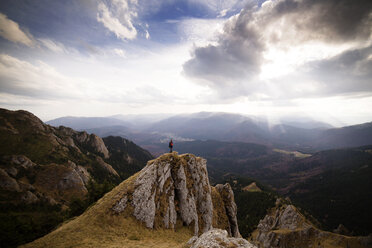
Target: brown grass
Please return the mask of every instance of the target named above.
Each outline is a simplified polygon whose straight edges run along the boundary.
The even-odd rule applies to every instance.
[[[133,190],[133,185],[138,173],[125,181],[108,193],[82,215],[63,224],[59,228],[47,235],[31,243],[27,244],[21,247],[28,248],[39,248],[52,247],[56,248],[75,247],[82,247],[87,248],[92,247],[105,247],[109,248],[128,247],[157,247],[166,248],[181,247],[192,237],[192,233],[187,227],[182,227],[175,231],[168,229],[164,229],[152,230],[147,228],[141,223],[126,213],[127,211],[119,215],[115,215],[110,209],[125,193]]]
[[[254,182],[248,185],[242,189],[243,191],[254,192],[259,192],[263,191],[256,185],[256,182]]]
[[[274,153],[275,152],[291,155],[292,155],[297,158],[304,158],[309,157],[312,155],[310,154],[306,154],[296,151],[289,151],[278,149],[273,149]]]

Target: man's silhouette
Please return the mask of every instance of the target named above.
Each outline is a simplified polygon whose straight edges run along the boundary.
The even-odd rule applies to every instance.
[[[172,138],[169,143],[170,153],[172,153],[173,145],[173,143]]]

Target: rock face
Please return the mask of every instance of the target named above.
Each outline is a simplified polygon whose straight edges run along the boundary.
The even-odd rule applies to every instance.
[[[218,218],[227,220],[226,230],[233,235],[239,236],[238,226],[236,220],[236,207],[232,190],[228,184],[223,186],[218,186],[219,190],[213,189],[213,191],[221,192],[218,196],[223,204],[217,206],[213,206],[212,196],[212,187],[210,186],[206,167],[206,160],[190,154],[179,155],[175,152],[164,155],[154,160],[148,162],[147,166],[133,179],[133,187],[125,192],[121,192],[121,196],[111,210],[118,214],[125,212],[133,215],[142,222],[149,228],[169,228],[174,229],[179,225],[183,225],[190,226],[193,230],[195,235],[199,235],[213,228],[213,223],[218,223]],[[215,211],[219,211],[219,215],[214,214]]]
[[[12,111],[0,108],[0,204],[3,211],[0,217],[0,233],[6,233],[6,235],[0,235],[0,244],[18,244],[31,238],[35,238],[45,234],[62,220],[65,213],[78,214],[85,206],[86,200],[95,199],[112,185],[116,185],[124,179],[137,172],[144,167],[147,161],[153,158],[151,154],[130,141],[120,137],[113,137],[105,140],[96,135],[85,132],[79,132],[67,127],[55,127],[45,124],[33,114],[25,111]],[[23,231],[18,230],[28,230],[26,237]],[[89,192],[92,197],[87,198]]]
[[[364,244],[366,239],[355,237],[349,237],[319,230],[312,224],[292,205],[288,205],[279,200],[278,200],[275,207],[260,222],[252,236],[253,236],[253,242],[264,248],[276,248],[299,247],[371,247]]]
[[[250,243],[246,240],[242,238],[236,238],[228,237],[228,234],[226,230],[217,229],[213,229],[203,234],[198,238],[194,236],[194,237],[190,239],[187,245],[192,246],[189,248],[197,248],[201,247],[206,248],[228,248],[232,247],[237,248],[257,248],[256,246]]]
[[[230,225],[228,226],[230,227],[228,231],[230,236],[236,237],[240,237],[241,236],[239,232],[237,218],[236,214],[237,212],[237,207],[234,199],[234,195],[231,187],[230,184],[226,183],[225,185],[219,184],[215,186],[215,187],[219,193],[222,197]]]
[[[90,180],[100,183],[105,180],[117,183],[122,180],[121,175],[132,174],[142,168],[148,160],[152,158],[151,154],[128,141],[125,147],[110,143],[110,150],[115,151],[113,160],[104,140],[94,134],[89,134],[85,132],[79,132],[67,127],[53,127],[45,124],[31,113],[24,111],[11,111],[0,108],[0,190],[1,202],[6,204],[25,205],[35,203],[37,199],[43,202],[68,206],[72,199],[84,199],[88,192],[87,187]],[[126,142],[123,138],[115,137],[116,142]],[[132,159],[128,162],[128,156]]]

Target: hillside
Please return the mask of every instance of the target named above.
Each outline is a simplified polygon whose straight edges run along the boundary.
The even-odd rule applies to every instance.
[[[278,248],[301,247],[323,247],[327,248],[346,247],[358,248],[367,247],[371,247],[372,243],[371,237],[352,237],[329,232],[322,231],[311,223],[304,215],[300,213],[296,207],[282,200],[277,199],[275,206],[269,212],[260,222],[257,228],[253,233],[251,240],[253,242],[260,247],[267,248]]]
[[[351,234],[360,235],[367,235],[372,233],[371,223],[372,215],[372,211],[370,207],[372,203],[372,193],[370,189],[372,188],[372,159],[371,146],[356,148],[325,151],[315,155],[311,158],[302,160],[301,163],[294,164],[294,168],[290,174],[290,179],[293,184],[283,190],[294,202],[307,209],[322,223],[327,230],[334,230],[341,224],[345,226]]]
[[[370,206],[372,197],[372,192],[366,189],[372,188],[371,182],[372,146],[363,147],[328,150],[306,155],[295,152],[273,149],[262,145],[234,142],[208,141],[176,142],[176,149],[181,152],[191,151],[208,159],[208,168],[211,182],[220,182],[227,179],[227,175],[234,174],[255,179],[270,186],[278,192],[285,196],[289,196],[296,203],[308,211],[322,223],[324,229],[332,231],[337,228],[339,224],[343,224],[350,232],[356,235],[367,235],[372,232],[370,222],[372,215]],[[235,192],[238,200],[240,193]],[[241,201],[237,200],[238,207]],[[228,181],[234,187],[231,180]]]
[[[54,231],[44,237],[24,246],[25,248],[34,247],[120,247],[124,244],[128,247],[187,247],[186,242],[194,235],[199,235],[212,230],[212,227],[226,230],[231,235],[235,237],[240,236],[236,218],[236,208],[232,191],[228,184],[211,187],[209,183],[205,160],[190,154],[179,155],[175,152],[171,154],[166,154],[154,160],[148,162],[146,167],[116,187],[80,216],[64,224]],[[249,243],[241,239],[230,239],[232,246],[234,242]],[[193,240],[194,244],[200,242]],[[234,247],[244,247],[236,245]],[[245,247],[254,247],[250,245]]]
[[[283,119],[275,123],[271,122],[266,118],[225,113],[201,112],[199,113],[179,115],[161,118],[154,118],[151,122],[151,117],[144,116],[135,118],[122,116],[115,120],[115,117],[90,118],[80,117],[65,117],[49,121],[53,126],[64,125],[78,128],[92,133],[96,133],[103,137],[111,135],[125,137],[135,141],[136,143],[149,148],[151,152],[160,154],[162,151],[158,150],[156,145],[168,139],[173,138],[178,142],[182,141],[199,140],[214,140],[234,142],[256,143],[284,149],[295,150],[300,150],[306,152],[314,152],[327,149],[347,147],[354,147],[366,145],[371,145],[372,129],[371,123],[335,128],[328,124],[307,118],[293,118]],[[86,122],[89,118],[90,122]]]
[[[78,132],[62,126],[57,128],[45,124],[31,113],[24,111],[11,111],[4,109],[0,109],[0,207],[1,211],[0,216],[1,247],[12,247],[18,244],[30,241],[45,234],[69,216],[80,214],[86,207],[127,177],[142,168],[148,160],[152,158],[151,154],[129,141],[119,137],[108,137],[103,140],[98,136],[84,132]]]

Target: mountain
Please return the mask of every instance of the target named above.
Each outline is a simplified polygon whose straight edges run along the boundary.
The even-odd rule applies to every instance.
[[[334,230],[340,223],[356,235],[367,235],[372,232],[369,219],[372,219],[371,205],[372,193],[367,189],[371,188],[372,146],[326,150],[311,154],[304,154],[297,152],[275,149],[263,145],[235,142],[208,141],[179,142],[174,144],[177,151],[184,152],[191,152],[204,157],[208,160],[208,169],[211,182],[221,182],[231,175],[237,175],[252,178],[268,185],[281,194],[289,197],[297,204],[308,211],[321,222],[323,228],[327,230]],[[237,204],[239,205],[240,194],[236,190],[233,181],[229,180],[237,196]],[[246,218],[243,215],[240,219]]]
[[[339,128],[328,129],[322,132],[321,136],[316,141],[314,145],[322,149],[336,148],[351,147],[356,147],[360,146],[371,145],[372,141],[372,122],[367,123]]]
[[[306,118],[286,118],[279,121],[281,122],[271,122],[266,118],[244,116],[244,115],[226,113],[200,112],[200,113],[177,115],[169,117],[165,115],[161,116],[153,116],[149,115],[139,116],[117,116],[97,118],[69,117],[65,117],[49,121],[48,123],[55,126],[63,125],[68,126],[91,133],[96,133],[104,137],[110,135],[128,138],[143,146],[153,149],[155,144],[163,143],[172,138],[176,141],[206,140],[233,141],[251,143],[255,143],[292,150],[296,149],[301,151],[312,152],[328,149],[346,147],[353,147],[371,144],[372,128],[370,123],[341,128],[334,128],[329,124]],[[158,150],[149,150],[157,154],[162,152]]]
[[[291,183],[288,187],[284,187],[284,192],[296,203],[306,209],[316,218],[322,223],[327,230],[334,230],[341,224],[347,228],[352,233],[358,235],[369,235],[372,231],[370,220],[372,219],[372,211],[370,207],[372,203],[372,192],[368,189],[372,189],[372,146],[324,151],[313,155],[311,158],[307,158],[292,164],[293,168],[289,173]]]
[[[237,219],[239,208],[235,205],[233,189],[237,187],[243,188],[244,181],[233,182],[235,186],[231,187],[229,183],[219,184],[213,187],[209,184],[207,168],[205,159],[189,154],[179,155],[173,152],[161,156],[147,163],[146,167],[116,187],[80,216],[65,223],[49,234],[22,247],[26,248],[49,247],[122,247],[184,247],[192,248],[205,247],[227,248],[232,247],[243,248],[272,247],[276,248],[295,247],[330,247],[335,248],[348,247],[363,248],[370,247],[371,243],[370,237],[352,237],[323,231],[315,225],[291,203],[274,195],[267,195],[266,202],[262,204],[256,196],[251,204],[262,210],[261,219],[250,237],[250,241],[240,238],[240,234]],[[248,194],[265,194],[262,192],[244,192]],[[258,184],[264,191],[266,186]],[[256,213],[250,210],[250,214]]]
[[[80,216],[64,224],[46,236],[24,246],[25,247],[120,247],[124,245],[128,247],[198,247],[201,243],[207,248],[206,242],[215,242],[225,240],[225,245],[215,247],[255,247],[240,237],[236,216],[236,207],[233,193],[229,184],[212,186],[209,183],[205,160],[190,154],[179,155],[175,152],[171,154],[165,154],[154,160],[148,162],[146,167],[125,181],[108,193],[93,206],[87,210]],[[228,233],[234,238],[227,238]],[[190,239],[189,245],[185,243]]]
[[[0,218],[1,247],[12,247],[22,243],[30,241],[48,232],[65,219],[72,215],[78,214],[118,183],[139,170],[152,158],[151,154],[130,141],[120,137],[109,137],[102,139],[96,135],[77,131],[61,126],[57,128],[47,125],[31,113],[24,111],[11,111],[4,109],[0,109],[0,207],[1,211]]]
[[[106,117],[73,117],[69,116],[67,117],[63,117],[51,120],[46,122],[46,124],[54,126],[64,126],[72,128],[78,130],[82,130],[94,128],[113,126],[121,126],[123,127],[132,125],[130,123],[116,118]]]
[[[268,248],[306,247],[351,247],[356,248],[371,247],[372,243],[370,237],[352,237],[329,232],[322,231],[309,221],[296,207],[285,201],[278,199],[275,205],[264,218],[260,222],[257,228],[253,233],[251,241],[258,245],[259,247]]]

